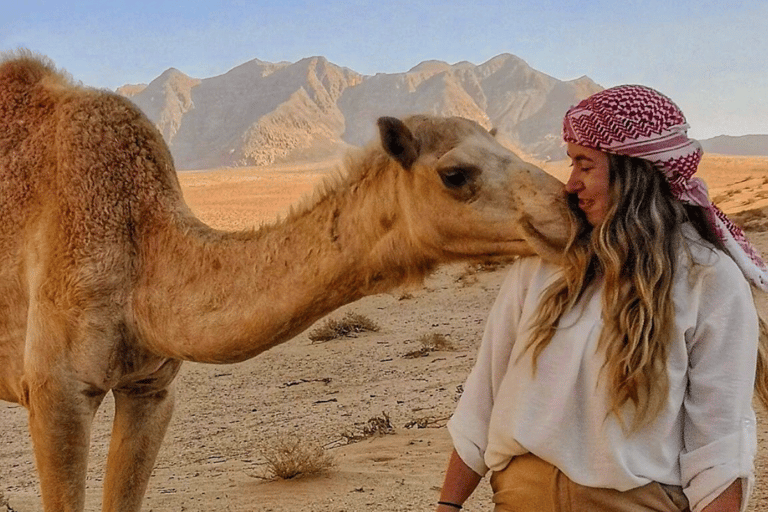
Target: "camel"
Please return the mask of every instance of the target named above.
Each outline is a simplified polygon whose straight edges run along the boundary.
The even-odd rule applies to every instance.
[[[90,428],[96,411],[106,394],[113,393],[115,410],[103,492],[103,511],[138,511],[173,409],[174,379],[183,361],[230,363],[241,362],[290,339],[333,310],[362,297],[420,281],[439,264],[483,258],[535,254],[557,261],[573,229],[560,182],[502,147],[482,126],[464,119],[421,116],[378,119],[379,139],[347,155],[344,171],[273,224],[241,232],[216,231],[195,218],[184,201],[170,152],[158,131],[133,103],[119,95],[78,85],[47,59],[21,50],[0,62],[0,376],[0,399],[26,406],[45,511],[83,511]]]

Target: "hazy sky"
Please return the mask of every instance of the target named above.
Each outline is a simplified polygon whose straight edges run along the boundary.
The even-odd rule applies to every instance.
[[[215,76],[251,59],[294,62],[306,57],[320,55],[336,64],[364,74],[404,72],[425,60],[482,63],[503,52],[517,55],[536,69],[563,81],[586,75],[605,87],[626,83],[643,83],[664,92],[680,105],[692,126],[690,135],[703,139],[717,135],[768,134],[768,3],[764,0],[717,1],[701,0],[530,0],[473,0],[468,2],[415,0],[327,0],[314,2],[291,0],[150,1],[0,0],[0,51],[24,47],[43,54],[87,85],[113,89],[127,83],[148,83],[171,66],[197,79]]]

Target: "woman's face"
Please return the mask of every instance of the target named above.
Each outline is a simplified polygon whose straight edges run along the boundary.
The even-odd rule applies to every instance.
[[[567,154],[571,161],[572,170],[565,187],[568,194],[575,194],[578,198],[578,205],[586,217],[588,222],[594,227],[600,226],[610,206],[609,186],[610,182],[609,167],[609,158],[607,154],[600,151],[568,142],[567,149]]]

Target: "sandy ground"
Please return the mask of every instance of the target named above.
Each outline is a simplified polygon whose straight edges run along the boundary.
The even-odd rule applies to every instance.
[[[485,271],[459,264],[441,269],[420,288],[366,298],[329,315],[340,319],[347,311],[364,315],[380,326],[380,331],[322,343],[311,342],[308,332],[245,363],[228,366],[185,364],[178,378],[177,408],[147,491],[143,511],[164,511],[432,511],[451,446],[445,423],[456,403],[463,382],[472,366],[486,316],[503,278],[504,268]],[[333,166],[321,164],[304,166],[216,170],[182,173],[180,177],[188,203],[203,220],[221,229],[241,229],[272,221],[312,189]],[[701,171],[711,185],[711,193],[727,212],[760,209],[742,216],[762,253],[768,255],[768,158],[707,157]],[[37,477],[26,422],[26,411],[19,405],[0,403],[0,511],[32,512],[41,510]],[[290,439],[323,446],[336,465],[323,475],[289,480],[268,480],[264,455],[276,444]],[[107,398],[95,421],[88,481],[87,511],[100,510],[100,494],[112,412],[111,396]],[[768,510],[768,418],[758,406],[759,426],[758,476],[750,511]],[[423,335],[442,334],[454,347],[415,358],[404,356],[421,348]],[[394,432],[347,444],[349,438],[362,435],[370,420],[389,419]],[[464,509],[470,511],[491,510],[489,486],[486,479]],[[765,296],[759,298],[760,311],[768,319],[768,302]],[[567,168],[559,163],[547,167],[561,177]]]

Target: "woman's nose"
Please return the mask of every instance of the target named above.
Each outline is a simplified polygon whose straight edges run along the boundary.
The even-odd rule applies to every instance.
[[[570,174],[568,181],[566,182],[565,189],[567,193],[576,193],[583,189],[583,183],[576,175],[575,171]]]

